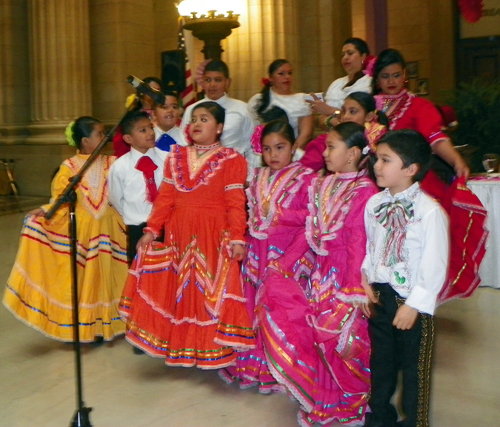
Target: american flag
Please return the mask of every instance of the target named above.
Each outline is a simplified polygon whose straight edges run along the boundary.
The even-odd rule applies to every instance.
[[[183,23],[183,19],[179,17],[178,34],[178,49],[184,52],[185,60],[186,61],[185,66],[186,88],[180,95],[181,102],[183,107],[185,108],[196,101],[196,94],[189,59],[186,50],[186,45],[184,36]]]

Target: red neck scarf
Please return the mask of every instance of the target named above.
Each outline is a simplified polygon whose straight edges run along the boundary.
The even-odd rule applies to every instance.
[[[146,200],[151,203],[153,203],[158,193],[154,175],[154,171],[159,167],[147,156],[142,156],[136,164],[135,168],[143,173],[146,185]]]

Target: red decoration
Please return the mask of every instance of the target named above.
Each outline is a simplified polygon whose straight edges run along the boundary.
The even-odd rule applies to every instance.
[[[458,0],[458,5],[461,13],[465,20],[470,23],[474,23],[480,20],[482,16],[483,8],[483,0]]]

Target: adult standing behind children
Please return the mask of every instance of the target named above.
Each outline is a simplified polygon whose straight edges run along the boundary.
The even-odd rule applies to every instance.
[[[188,107],[185,112],[180,127],[184,132],[191,119],[192,111],[195,106],[202,102],[209,101],[214,101],[225,109],[225,116],[224,131],[221,137],[220,142],[222,146],[235,149],[239,153],[244,156],[247,161],[249,168],[261,166],[261,159],[253,153],[251,146],[251,137],[256,124],[250,115],[245,102],[231,98],[226,93],[230,86],[231,80],[227,64],[220,60],[212,60],[206,66],[203,73],[205,95],[204,99]]]
[[[425,427],[429,425],[428,421],[432,347],[434,334],[433,315],[437,303],[438,295],[446,280],[449,252],[448,216],[437,202],[420,189],[420,182],[428,171],[431,160],[431,148],[422,135],[412,130],[400,130],[387,133],[377,145],[377,161],[374,168],[378,186],[386,188],[367,202],[364,215],[367,238],[367,252],[362,265],[363,283],[373,304],[373,315],[367,305],[363,305],[364,312],[369,318],[369,330],[371,342],[371,395],[369,401],[371,413],[367,414],[365,427],[392,426]],[[402,370],[402,407],[404,414],[403,421],[397,424],[398,413],[390,401],[395,391],[399,370]]]
[[[108,203],[107,176],[114,157],[99,155],[85,173],[76,188],[77,199],[75,209],[77,228],[77,267],[79,315],[79,334],[81,342],[111,340],[116,336],[124,333],[125,325],[120,319],[117,308],[124,282],[127,276],[126,251],[126,238],[119,215]],[[68,206],[63,204],[49,221],[42,217],[51,205],[46,205],[29,213],[22,230],[18,253],[7,286],[3,301],[4,305],[19,319],[50,338],[67,342],[73,342],[73,320],[70,239],[68,232]],[[68,142],[79,150],[77,154],[63,162],[52,182],[52,202],[62,193],[68,184],[68,180],[76,174],[105,136],[104,125],[91,116],[82,116],[67,126],[66,135]]]
[[[165,101],[163,105],[156,104],[153,109],[153,121],[156,144],[157,147],[164,151],[170,151],[170,146],[177,144],[185,146],[187,143],[183,133],[178,124],[180,120],[181,112],[177,96],[174,92],[165,92]]]
[[[325,101],[317,99],[314,101],[309,101],[313,112],[320,114],[320,122],[326,130],[339,123],[339,111],[346,97],[353,92],[362,92],[371,93],[372,78],[369,74],[364,72],[368,62],[370,53],[369,48],[366,42],[359,38],[353,37],[345,40],[341,54],[341,63],[347,75],[337,79],[330,85],[325,95]]]
[[[268,78],[263,82],[264,86],[260,93],[251,97],[248,103],[248,108],[253,117],[256,122],[267,123],[271,121],[267,114],[274,107],[278,107],[285,111],[288,118],[289,122],[293,129],[296,140],[294,148],[304,149],[311,138],[314,127],[314,120],[309,106],[305,100],[306,93],[292,93],[292,65],[285,59],[276,59],[268,66]]]
[[[155,133],[147,113],[142,111],[134,111],[126,114],[122,122],[123,138],[126,143],[130,145],[130,151],[118,159],[112,166],[108,177],[109,195],[110,202],[122,216],[124,222],[127,226],[128,243],[127,256],[130,265],[136,254],[136,244],[141,237],[158,191],[159,186],[163,178],[164,164],[167,153],[155,147]]]

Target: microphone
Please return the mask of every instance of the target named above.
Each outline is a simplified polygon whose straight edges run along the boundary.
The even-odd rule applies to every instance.
[[[163,105],[165,102],[165,95],[158,90],[150,87],[149,85],[138,78],[132,75],[127,77],[127,82],[131,84],[139,93],[149,96],[156,104]]]

